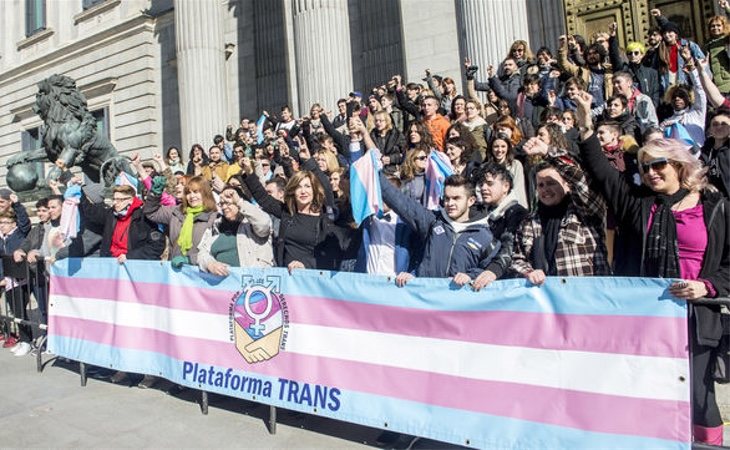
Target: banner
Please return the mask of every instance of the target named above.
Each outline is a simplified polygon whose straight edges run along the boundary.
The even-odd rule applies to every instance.
[[[167,262],[129,261],[122,266],[113,259],[88,258],[57,261],[52,268],[48,348],[59,356],[129,372],[161,376],[185,386],[365,425],[480,448],[689,448],[691,439],[688,347],[685,304],[668,296],[669,280],[620,278],[549,278],[543,287],[528,286],[525,280],[501,280],[478,292],[455,286],[444,279],[414,279],[404,288],[397,288],[392,280],[360,274],[296,270],[292,276],[283,269],[234,269],[226,279],[199,272],[194,266],[174,271]]]

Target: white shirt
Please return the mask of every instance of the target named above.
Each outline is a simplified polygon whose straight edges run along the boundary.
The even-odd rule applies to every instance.
[[[367,251],[367,273],[372,274],[390,276],[396,276],[395,268],[395,246],[396,226],[398,217],[392,210],[383,219],[373,218],[369,227],[370,233],[370,241]]]

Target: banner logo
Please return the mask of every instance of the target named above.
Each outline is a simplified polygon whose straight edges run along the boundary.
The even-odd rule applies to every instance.
[[[243,289],[234,296],[231,311],[231,323],[234,340],[237,349],[247,362],[251,364],[269,360],[277,355],[283,346],[283,329],[288,327],[288,317],[283,296],[280,292],[280,279],[277,275],[255,280],[250,275],[244,275],[242,281]]]

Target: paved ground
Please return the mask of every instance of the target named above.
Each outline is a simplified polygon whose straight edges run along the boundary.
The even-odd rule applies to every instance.
[[[51,360],[41,375],[35,371],[35,359],[30,357],[16,358],[6,350],[0,349],[0,447],[45,448],[97,448],[101,447],[146,448],[152,447],[175,448],[185,447],[228,448],[357,448],[366,443],[373,445],[380,431],[303,414],[297,415],[279,409],[280,418],[276,435],[270,435],[265,425],[269,407],[224,397],[211,395],[208,416],[201,415],[195,391],[188,391],[173,397],[158,389],[145,390],[117,385],[91,378],[85,388],[80,386],[76,364],[63,364],[59,361]]]

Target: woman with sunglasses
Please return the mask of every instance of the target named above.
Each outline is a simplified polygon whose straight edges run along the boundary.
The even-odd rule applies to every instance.
[[[715,398],[713,373],[715,353],[722,333],[719,307],[692,303],[704,297],[730,296],[730,204],[718,193],[707,189],[706,171],[680,141],[658,139],[647,144],[637,153],[643,190],[632,186],[608,161],[590,125],[590,94],[577,95],[579,125],[582,131],[581,155],[583,163],[615,212],[622,236],[635,251],[616,260],[616,273],[620,275],[670,278],[674,280],[668,290],[675,297],[689,301],[693,382],[692,402],[694,439],[719,446],[722,442],[722,422]]]

